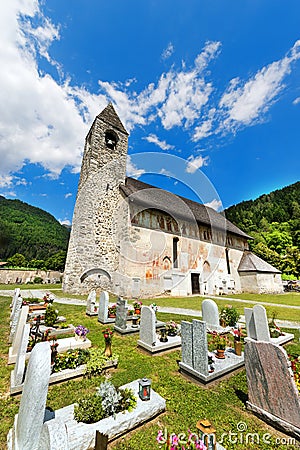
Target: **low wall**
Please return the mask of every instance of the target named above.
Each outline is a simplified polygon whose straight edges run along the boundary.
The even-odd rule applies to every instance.
[[[38,269],[34,270],[26,270],[4,269],[0,269],[0,284],[24,284],[33,282],[36,277],[41,277],[44,283],[60,283],[62,275],[62,273],[58,271],[50,271],[52,270],[47,271]]]

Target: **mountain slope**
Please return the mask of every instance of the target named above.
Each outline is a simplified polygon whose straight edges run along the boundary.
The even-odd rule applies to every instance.
[[[45,260],[60,250],[67,250],[69,235],[69,230],[58,222],[52,215],[38,208],[32,206],[19,200],[10,200],[0,196],[0,259],[5,260],[16,253],[20,253],[24,255],[27,260],[37,259]]]
[[[300,276],[300,181],[294,184],[261,196],[255,200],[245,201],[231,207],[225,210],[226,217],[236,225],[255,239],[250,244],[250,248],[258,255],[288,275]]]

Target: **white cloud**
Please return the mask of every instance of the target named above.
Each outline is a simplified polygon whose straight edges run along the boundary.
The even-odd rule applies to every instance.
[[[239,79],[232,80],[227,90],[220,100],[219,107],[224,110],[225,120],[222,126],[233,131],[238,125],[251,125],[262,118],[263,115],[277,99],[279,94],[285,86],[283,82],[284,78],[291,72],[291,66],[293,62],[300,58],[300,41],[297,41],[287,55],[280,60],[272,63],[258,71],[253,77],[242,85]]]
[[[174,51],[174,47],[172,43],[170,42],[167,47],[163,52],[162,55],[162,59],[165,60],[169,58],[173,53]]]
[[[220,211],[218,210],[222,209],[222,202],[220,200],[214,199],[212,201],[204,204],[204,205],[213,209],[217,211]]]
[[[5,70],[0,71],[0,103],[6,107],[1,109],[0,118],[0,145],[1,173],[5,175],[12,171],[18,171],[23,165],[25,160],[34,163],[41,163],[47,170],[58,174],[66,164],[80,168],[82,145],[87,128],[77,107],[74,95],[69,95],[67,83],[60,85],[49,75],[40,73],[37,64],[37,54],[45,57],[49,62],[54,63],[48,54],[48,49],[53,40],[59,39],[59,31],[50,21],[42,16],[37,0],[11,0],[2,4],[0,20],[0,61]],[[33,19],[39,23],[36,27],[32,25]]]
[[[132,161],[130,156],[128,154],[127,159],[127,164],[126,168],[127,176],[131,177],[138,178],[146,172],[144,169],[139,169]]]
[[[185,171],[188,173],[193,173],[200,168],[207,165],[208,163],[208,157],[202,157],[202,155],[197,156],[199,157],[194,157],[192,154],[188,159]]]
[[[11,186],[13,182],[13,177],[9,175],[4,175],[6,176],[0,175],[0,188],[3,188]]]
[[[66,193],[68,194],[65,194],[65,197],[66,199],[72,196],[74,194],[70,193]]]
[[[299,97],[297,98],[293,101],[293,104],[296,105],[300,103],[300,97]]]
[[[69,219],[58,219],[58,221],[62,224],[60,225],[64,225],[71,226],[71,223]]]
[[[150,143],[152,143],[156,145],[162,149],[163,150],[169,150],[174,149],[174,146],[169,144],[168,145],[166,141],[162,141],[154,134],[150,134],[150,135],[144,138],[142,138],[146,140]]]

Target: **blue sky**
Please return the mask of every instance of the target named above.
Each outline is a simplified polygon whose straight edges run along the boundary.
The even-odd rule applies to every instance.
[[[1,106],[0,111],[0,193],[8,198],[17,198],[49,212],[62,222],[70,223],[72,219],[85,136],[95,116],[111,101],[130,134],[129,147],[128,174],[144,181],[164,187],[178,194],[194,197],[194,190],[203,201],[218,210],[299,181],[300,101],[300,5],[299,0],[291,0],[287,3],[282,0],[185,0],[134,0],[106,2],[99,0],[11,0],[1,4],[0,13]]]

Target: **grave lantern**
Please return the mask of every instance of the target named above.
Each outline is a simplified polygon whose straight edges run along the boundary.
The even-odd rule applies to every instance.
[[[207,450],[216,450],[216,430],[212,425],[209,420],[205,419],[201,420],[199,420],[196,425],[196,426],[199,431],[199,436],[202,441],[203,441],[207,448]]]
[[[151,384],[151,380],[145,377],[139,380],[139,395],[140,399],[144,401],[146,400],[150,400]]]

